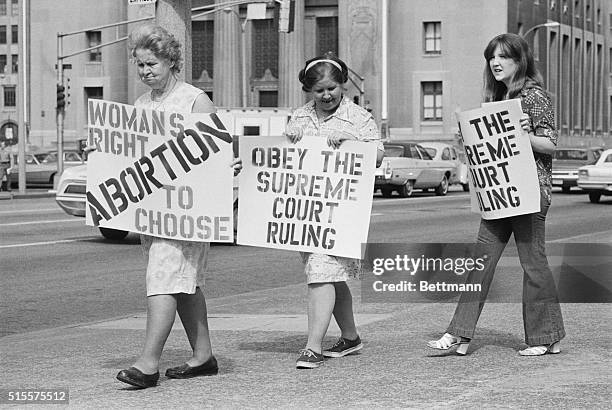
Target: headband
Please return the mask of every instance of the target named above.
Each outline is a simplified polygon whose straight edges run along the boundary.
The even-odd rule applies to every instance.
[[[336,67],[342,72],[342,68],[340,64],[337,62],[333,60],[329,59],[319,59],[313,61],[308,64],[304,70],[304,73],[308,72],[308,70],[318,63],[325,63],[323,62],[329,63]]]

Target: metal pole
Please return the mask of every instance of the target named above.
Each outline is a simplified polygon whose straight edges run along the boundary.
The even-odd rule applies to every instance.
[[[387,60],[388,56],[387,52],[388,42],[388,0],[382,0],[382,22],[381,27],[382,33],[381,48],[382,48],[381,65],[381,124],[382,138],[389,138],[387,127],[388,113],[388,89],[387,78],[388,62]]]
[[[64,123],[64,107],[60,108],[56,107],[57,142],[57,172],[54,177],[54,189],[58,189],[57,183],[63,171],[63,145]],[[62,56],[63,50],[62,44],[63,40],[62,36],[58,34],[57,39],[57,85],[64,86],[63,69],[63,60]]]
[[[247,108],[248,102],[248,94],[247,73],[246,68],[247,70],[246,57],[246,37],[245,30],[247,21],[245,18],[245,22],[241,26],[241,47],[242,83],[242,106]]]
[[[21,120],[18,126],[20,130],[18,133],[18,188],[20,195],[26,192],[26,186],[25,154],[28,132],[28,92],[29,88],[27,82],[27,70],[29,69],[28,56],[27,52],[28,50],[27,44],[29,40],[27,35],[28,31],[28,0],[22,0],[21,33],[20,39],[21,43],[21,51],[20,49],[21,60],[19,74],[20,91],[22,107]]]

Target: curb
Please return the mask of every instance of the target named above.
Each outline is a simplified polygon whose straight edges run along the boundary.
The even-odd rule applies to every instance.
[[[14,193],[10,191],[8,192],[0,192],[0,200],[24,199],[35,198],[48,198],[55,197],[56,193],[54,192],[27,192],[22,194],[18,192]]]

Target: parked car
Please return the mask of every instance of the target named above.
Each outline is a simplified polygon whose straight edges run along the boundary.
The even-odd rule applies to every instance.
[[[552,185],[555,187],[560,187],[564,193],[569,193],[572,187],[577,186],[578,174],[578,168],[585,165],[594,164],[599,158],[604,148],[598,147],[558,147],[553,154],[552,169]]]
[[[465,157],[462,149],[456,147],[442,142],[433,141],[431,142],[419,142],[419,144],[427,151],[434,161],[448,161],[454,164],[454,168],[448,183],[452,184],[460,184],[465,192],[469,191],[468,174],[468,168],[465,162]]]
[[[25,153],[26,186],[35,185],[53,185],[53,178],[57,170],[57,164],[45,163],[43,161],[47,156],[48,152],[41,152],[37,153]],[[11,167],[7,168],[8,179],[10,186],[13,187],[17,186],[19,175],[19,163],[17,153],[12,153]]]
[[[61,175],[59,180],[55,199],[59,206],[69,215],[80,217],[85,217],[86,193],[87,165],[83,164],[66,169]],[[110,228],[99,227],[101,234],[106,238],[112,240],[122,240],[128,235],[128,231],[119,230]],[[238,180],[235,176],[233,189],[234,195],[234,202],[233,206],[234,214],[234,233],[236,233],[238,205],[238,189],[237,182]]]
[[[46,152],[46,151],[31,153],[26,153],[25,158],[26,182],[26,186],[37,185],[53,186],[54,181],[54,177],[57,172],[57,152],[52,151]],[[64,151],[64,168],[72,167],[83,163],[82,157],[78,151]],[[13,153],[12,165],[8,170],[8,179],[12,187],[17,186],[19,169],[18,158],[18,154]]]
[[[385,156],[380,168],[375,171],[375,191],[380,189],[384,197],[390,197],[395,190],[402,197],[410,197],[414,189],[421,189],[425,191],[434,188],[436,195],[447,195],[449,182],[454,169],[454,164],[447,161],[434,161],[424,148],[415,142],[401,141],[392,141],[384,144]]]
[[[578,173],[578,178],[577,183],[580,188],[589,193],[589,198],[592,203],[598,203],[602,195],[612,195],[612,149],[609,149],[602,152],[596,163],[592,165],[587,165],[579,168]]]

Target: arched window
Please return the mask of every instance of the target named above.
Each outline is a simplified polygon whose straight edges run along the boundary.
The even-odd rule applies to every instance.
[[[13,122],[9,121],[3,124],[0,128],[0,142],[4,142],[8,146],[17,144],[18,134],[17,135],[18,128],[17,124]]]

